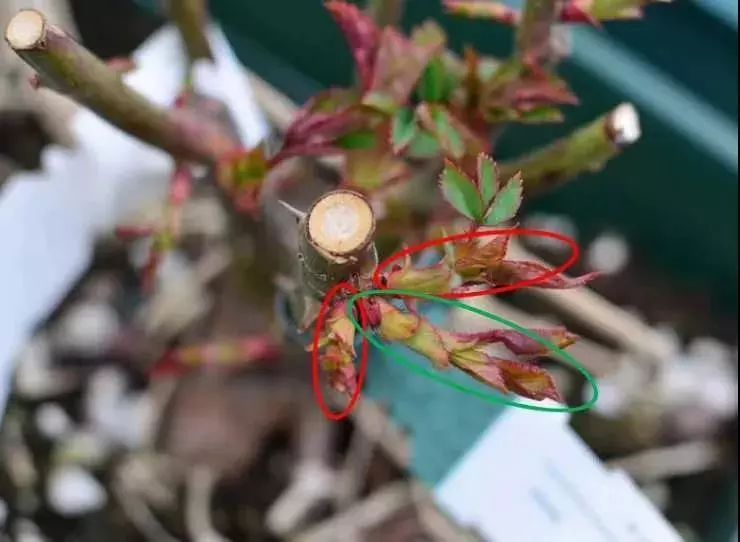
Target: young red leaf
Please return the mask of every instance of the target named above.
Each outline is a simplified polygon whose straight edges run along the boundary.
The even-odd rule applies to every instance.
[[[477,380],[501,392],[506,393],[509,391],[502,370],[495,364],[489,361],[482,363],[455,363],[458,368]]]
[[[336,140],[349,133],[363,129],[366,123],[366,119],[356,107],[358,103],[356,95],[352,92],[340,89],[330,89],[316,95],[303,106],[296,114],[291,124],[286,131],[283,143],[283,148],[273,161],[300,154],[317,154],[335,149]]]
[[[547,371],[531,363],[525,363],[501,359],[496,359],[495,364],[502,371],[504,380],[508,388],[519,395],[539,401],[548,398],[559,402],[563,401],[552,377]]]
[[[372,18],[362,11],[355,5],[336,0],[330,0],[325,5],[344,34],[350,48],[353,57],[355,61],[363,90],[367,90],[370,86],[374,69],[375,60],[380,38],[380,32]]]
[[[486,206],[490,205],[497,191],[498,187],[497,172],[496,165],[492,159],[483,153],[479,153],[477,160],[477,178],[479,190],[483,201]]]
[[[558,116],[552,112],[552,105],[575,105],[578,101],[564,81],[540,69],[525,65],[516,60],[500,64],[492,76],[481,81],[479,109],[488,122],[497,123],[510,121],[542,122],[555,120]]]
[[[375,106],[380,102],[384,107],[382,111],[387,112],[388,102],[400,107],[406,104],[414,88],[430,60],[440,52],[444,44],[436,42],[431,44],[422,46],[407,39],[394,29],[387,26],[383,31],[381,36],[372,78],[367,94],[363,101],[364,105]],[[382,96],[384,100],[379,100],[378,95]]]
[[[474,221],[479,222],[483,217],[483,204],[479,194],[477,188],[471,179],[451,163],[446,160],[444,169],[440,177],[440,186],[447,202],[449,203],[460,213]]]
[[[484,223],[489,226],[494,226],[511,219],[516,215],[521,204],[523,188],[521,173],[517,173],[504,184],[498,191],[486,212]]]
[[[551,269],[541,264],[533,262],[523,261],[504,260],[495,266],[489,268],[487,278],[492,283],[496,285],[505,285],[517,282],[535,279],[550,271]],[[566,289],[582,286],[601,275],[597,272],[591,272],[578,277],[569,278],[563,275],[557,275],[545,281],[532,286],[534,288],[561,289]]]
[[[570,90],[563,80],[552,77],[546,78],[548,79],[528,81],[524,83],[518,88],[513,91],[513,103],[516,108],[522,110],[528,110],[533,109],[542,105],[553,104],[578,105],[578,99]]]
[[[494,329],[479,333],[458,333],[457,336],[463,340],[472,340],[480,344],[486,344],[501,343],[514,354],[524,356],[544,356],[551,352],[549,348],[521,333],[511,329]],[[554,344],[560,348],[565,348],[575,343],[578,337],[563,327],[557,327],[549,329],[533,329],[529,330],[540,337]]]

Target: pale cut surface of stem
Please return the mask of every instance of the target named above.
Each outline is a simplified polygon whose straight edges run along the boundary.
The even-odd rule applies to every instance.
[[[304,219],[299,223],[299,258],[302,270],[302,279],[308,294],[321,299],[333,285],[348,280],[353,273],[362,274],[372,269],[377,264],[377,256],[373,242],[375,223],[373,211],[368,201],[358,193],[347,190],[336,190],[323,195],[314,203]]]
[[[41,12],[33,10],[22,10],[11,19],[6,29],[5,38],[12,49],[28,64],[37,71],[41,83],[87,107],[104,119],[121,130],[176,157],[204,163],[214,162],[237,147],[237,143],[213,122],[198,117],[186,111],[167,111],[156,106],[143,96],[126,85],[119,73],[109,67],[61,29],[49,23]]]
[[[618,155],[623,149],[637,141],[640,136],[640,125],[637,113],[631,104],[621,104],[613,110],[588,124],[577,129],[569,135],[546,146],[511,161],[503,162],[500,166],[502,178],[507,178],[521,170],[524,181],[525,194],[529,196],[561,185],[583,173],[598,171],[611,159]]]

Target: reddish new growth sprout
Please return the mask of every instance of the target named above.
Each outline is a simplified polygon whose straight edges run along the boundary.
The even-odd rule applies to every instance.
[[[446,370],[453,367],[502,392],[511,392],[535,400],[549,399],[562,400],[550,375],[536,363],[539,358],[547,355],[547,349],[535,341],[516,331],[495,329],[480,333],[458,333],[439,328],[419,314],[415,304],[403,299],[403,309],[380,297],[367,299],[368,312],[371,325],[383,340],[401,344],[428,358],[437,369]],[[402,265],[394,265],[383,278],[384,287],[394,290],[404,290],[435,295],[454,293],[479,285],[502,286],[532,279],[550,270],[541,264],[506,259],[509,236],[499,235],[492,238],[474,238],[451,244],[441,262],[422,268],[415,267],[408,255]],[[458,212],[472,221],[475,228],[480,225],[491,227],[514,218],[521,202],[521,178],[518,174],[507,180],[499,180],[496,165],[490,157],[482,154],[477,157],[477,174],[472,179],[448,162],[439,179],[444,197]],[[335,389],[352,395],[356,391],[357,377],[355,366],[355,329],[348,315],[346,299],[335,302],[326,321],[319,345],[323,352],[320,358],[322,367],[329,376],[329,382]],[[572,279],[558,274],[536,285],[541,288],[570,288],[583,285],[598,275],[593,273]],[[574,343],[578,337],[560,328],[531,330],[561,349]],[[489,347],[494,344],[505,346],[509,355],[492,354]]]

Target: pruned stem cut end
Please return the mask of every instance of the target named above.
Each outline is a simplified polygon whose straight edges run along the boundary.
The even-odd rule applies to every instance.
[[[641,135],[641,130],[639,116],[633,105],[625,102],[614,109],[609,120],[608,127],[610,131],[612,139],[619,147],[629,145],[637,141]]]
[[[307,224],[309,237],[316,247],[333,255],[344,256],[353,254],[362,249],[371,241],[375,226],[372,208],[366,199],[358,193],[343,190],[328,193],[315,203],[309,214]]]
[[[15,50],[27,50],[37,48],[44,40],[46,32],[46,21],[43,15],[38,11],[30,9],[20,11],[11,19],[6,28],[5,37],[9,45]]]

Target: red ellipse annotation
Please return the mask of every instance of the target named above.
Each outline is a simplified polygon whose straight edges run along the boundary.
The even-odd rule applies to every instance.
[[[434,247],[441,246],[445,243],[499,235],[516,236],[530,236],[550,238],[562,241],[572,248],[571,257],[563,264],[537,277],[512,284],[489,288],[484,290],[441,294],[437,297],[451,299],[460,299],[511,292],[523,288],[541,283],[564,272],[578,261],[580,254],[580,248],[574,240],[564,235],[544,230],[517,228],[509,229],[477,231],[466,232],[424,242],[402,250],[392,255],[377,266],[372,279],[374,286],[378,289],[387,289],[387,285],[382,283],[382,274],[393,262]]]
[[[332,412],[326,403],[321,385],[319,361],[319,342],[325,323],[330,304],[337,294],[346,291],[351,295],[358,293],[357,289],[347,282],[343,282],[334,286],[324,297],[317,319],[312,342],[312,356],[311,360],[312,374],[312,385],[317,404],[326,418],[332,421],[340,421],[348,417],[355,407],[360,397],[367,371],[367,366],[369,354],[369,341],[365,336],[362,341],[359,376],[356,388],[344,410],[340,412]],[[368,328],[368,314],[363,302],[358,304],[363,331]]]

